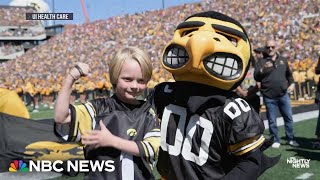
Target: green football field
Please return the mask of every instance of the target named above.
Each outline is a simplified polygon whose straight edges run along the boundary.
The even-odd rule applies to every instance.
[[[320,179],[320,150],[316,150],[312,148],[312,143],[315,139],[314,133],[316,125],[316,119],[311,119],[295,123],[294,124],[294,129],[296,140],[302,145],[298,148],[295,148],[288,145],[286,143],[284,132],[284,127],[282,126],[279,127],[279,131],[282,138],[281,145],[279,149],[275,149],[271,148],[265,151],[268,156],[276,156],[281,154],[281,160],[277,165],[272,168],[267,170],[258,180],[271,180],[280,179],[284,180],[301,179],[315,180]],[[40,112],[36,113],[30,113],[32,119],[44,119],[53,117],[53,111],[45,108],[40,108]],[[309,168],[296,168],[292,166],[299,166],[296,164],[287,163],[287,161],[293,158],[303,161],[302,159],[310,159]],[[69,180],[83,179],[83,173],[75,177],[70,177],[64,176],[54,179],[71,179]],[[266,130],[264,135],[268,138],[270,133]],[[157,173],[155,177],[159,177]]]
[[[278,149],[269,148],[266,152],[267,155],[272,156],[281,154],[281,159],[279,163],[275,166],[264,173],[259,179],[264,180],[268,180],[281,179],[285,180],[294,179],[304,179],[303,177],[297,178],[300,176],[305,176],[305,179],[313,180],[320,179],[320,150],[316,150],[312,148],[312,143],[315,139],[314,133],[317,121],[317,119],[311,119],[305,121],[299,122],[294,124],[294,130],[296,139],[300,144],[300,148],[295,148],[288,145],[286,143],[284,131],[284,127],[282,126],[279,128],[282,138],[283,136],[280,148]],[[287,159],[291,159],[289,158],[294,157],[297,159],[310,159],[309,168],[294,168],[292,164],[287,163]],[[268,136],[268,130],[264,133]]]

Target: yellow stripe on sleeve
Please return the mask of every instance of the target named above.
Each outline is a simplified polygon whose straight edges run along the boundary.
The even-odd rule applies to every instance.
[[[148,162],[150,165],[149,158],[149,153],[145,144],[143,143],[145,142],[139,142],[142,144],[145,154],[146,158],[145,158]]]
[[[75,121],[75,123],[72,137],[71,141],[75,142],[76,140],[77,135],[79,130],[78,128],[79,122],[76,118]]]
[[[79,124],[79,128],[81,136],[82,135],[86,132],[90,130],[92,130],[92,121],[91,117],[89,113],[84,105],[77,105],[79,106],[75,106],[76,112],[76,122],[80,123]]]
[[[143,140],[144,141],[149,143],[154,153],[154,157],[152,158],[157,159],[158,155],[159,148],[160,144],[160,138],[159,136],[157,137],[150,137]],[[151,154],[150,152],[149,154]]]
[[[260,146],[264,143],[265,139],[262,135],[258,140],[252,143],[240,148],[237,150],[231,153],[237,156],[242,155],[248,152],[249,152],[254,149]]]
[[[240,148],[249,144],[250,144],[258,139],[259,139],[260,135],[256,135],[258,136],[255,136],[251,138],[245,140],[239,143],[232,145],[231,144],[228,148],[229,152],[232,152]]]

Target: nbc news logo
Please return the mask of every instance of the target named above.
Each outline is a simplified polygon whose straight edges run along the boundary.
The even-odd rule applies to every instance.
[[[305,168],[309,168],[310,166],[310,159],[298,159],[295,157],[291,157],[287,158],[287,164],[291,164],[292,166],[292,168],[298,168],[296,169]]]
[[[65,171],[69,172],[72,170],[76,172],[90,172],[90,171],[94,172],[98,171],[99,172],[112,172],[115,170],[114,161],[112,160],[100,160],[102,161],[95,160],[97,161],[89,160],[83,160],[65,161],[66,165],[66,166],[65,170],[62,165],[64,162],[60,160],[51,161],[47,160],[35,161],[30,160],[28,163],[29,165],[29,169],[26,163],[21,160],[14,160],[11,164],[10,162],[9,172],[48,172],[52,171],[59,172]]]
[[[26,163],[25,163],[21,160],[13,160],[15,161],[11,163],[9,168],[9,172],[28,172],[28,168]]]

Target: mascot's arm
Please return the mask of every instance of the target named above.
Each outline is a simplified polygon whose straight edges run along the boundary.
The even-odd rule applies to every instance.
[[[221,179],[225,180],[246,179],[257,179],[260,173],[259,172],[261,161],[261,157],[262,153],[260,151],[256,151],[246,155],[245,155],[242,157],[237,157],[237,165],[227,174]]]
[[[237,157],[235,157],[236,162],[237,160],[237,165],[227,174],[221,179],[226,180],[235,180],[240,179],[238,180],[247,179],[256,179],[267,169],[275,165],[280,160],[280,156],[275,157],[271,158],[264,155],[263,152],[266,149],[272,144],[273,140],[268,140],[264,142],[264,143],[261,147],[253,151]]]
[[[270,158],[264,155],[263,151],[271,145],[273,141],[271,140],[266,140],[263,135],[264,130],[264,126],[263,122],[259,116],[256,112],[252,110],[247,108],[242,108],[246,110],[240,111],[238,116],[224,116],[223,119],[228,122],[225,131],[227,135],[226,143],[228,146],[228,152],[233,158],[233,162],[236,162],[236,164],[226,175],[223,179],[256,179],[267,169],[275,165],[279,161],[279,157],[274,158]],[[240,99],[237,100],[241,105],[240,100],[243,104],[247,104],[244,100]]]

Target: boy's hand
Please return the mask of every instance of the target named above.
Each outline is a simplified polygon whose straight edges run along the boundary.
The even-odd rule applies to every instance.
[[[82,143],[86,145],[94,145],[95,148],[104,147],[111,147],[114,145],[114,141],[115,137],[105,126],[102,121],[99,122],[101,130],[93,130],[88,132],[88,134],[83,136],[82,139]]]
[[[72,68],[69,73],[70,73],[70,74],[74,79],[75,80],[79,79],[82,76],[87,76],[91,71],[91,70],[88,64],[84,63],[78,62],[75,67]]]

